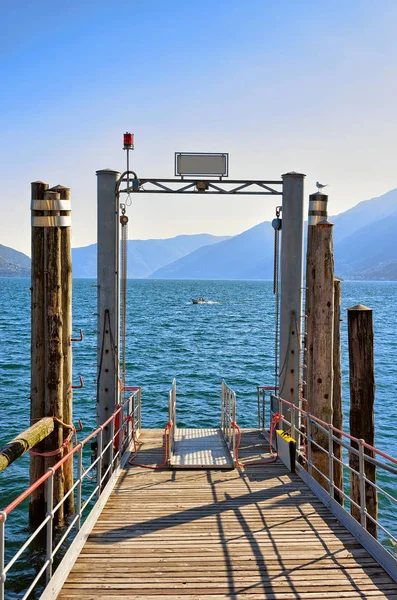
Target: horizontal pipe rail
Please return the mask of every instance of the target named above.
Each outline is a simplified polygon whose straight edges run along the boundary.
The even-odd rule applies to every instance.
[[[125,387],[125,391],[130,393],[129,398],[116,407],[113,413],[103,424],[88,435],[71,450],[64,455],[54,466],[48,469],[44,475],[26,489],[0,512],[0,600],[4,600],[7,576],[10,570],[37,537],[40,532],[45,529],[45,559],[43,564],[28,587],[21,597],[25,600],[32,592],[45,572],[47,585],[53,575],[55,557],[62,548],[72,534],[72,530],[76,528],[76,533],[80,530],[83,514],[92,502],[95,496],[98,501],[104,488],[107,477],[115,471],[121,463],[125,453],[129,451],[132,428],[131,423],[133,419],[135,430],[138,435],[141,428],[141,387]],[[46,516],[9,560],[6,565],[5,557],[6,549],[6,527],[11,514],[25,500],[42,485],[46,485]],[[61,466],[76,455],[77,459],[77,479],[72,488],[57,505],[53,505],[53,495],[54,475]],[[76,490],[76,513],[54,546],[54,515],[74,490]],[[90,466],[84,469],[83,464],[83,448],[96,437],[98,446],[97,455]],[[102,446],[102,432],[108,425],[111,429],[111,440],[106,446]],[[105,454],[110,455],[110,465],[106,473],[102,473],[102,462]],[[91,482],[87,496],[83,501],[83,486],[85,482]],[[91,477],[90,472],[96,467],[96,477]],[[119,449],[115,454],[113,448],[119,443]],[[96,479],[95,484],[92,488],[93,479]]]

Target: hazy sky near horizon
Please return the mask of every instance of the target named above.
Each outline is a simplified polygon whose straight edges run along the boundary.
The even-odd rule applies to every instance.
[[[328,184],[331,215],[397,187],[396,159],[397,119],[397,49],[396,42],[397,2],[393,0],[196,0],[69,1],[63,5],[45,0],[13,2],[3,0],[0,45],[1,84],[0,105],[0,152],[2,180],[0,196],[0,243],[30,254],[30,182],[41,179],[52,185],[61,184],[72,188],[73,246],[87,245],[96,241],[96,170],[104,168],[125,169],[125,154],[121,149],[124,130],[136,134],[131,166],[141,177],[173,177],[174,151],[230,152],[230,177],[278,179],[283,172],[294,171],[306,173],[306,196],[315,191],[316,179]],[[130,210],[130,238],[169,237],[184,233],[235,234],[273,216],[277,198],[136,195]]]

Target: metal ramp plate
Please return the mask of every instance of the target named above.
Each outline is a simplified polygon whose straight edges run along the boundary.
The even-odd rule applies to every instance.
[[[224,440],[220,429],[212,428],[179,428],[175,430],[174,449],[169,460],[171,468],[193,468],[197,469],[216,468],[233,468],[233,460],[230,452]]]

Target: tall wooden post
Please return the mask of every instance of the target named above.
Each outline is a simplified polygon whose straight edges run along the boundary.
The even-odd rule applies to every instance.
[[[335,278],[334,283],[334,330],[333,359],[333,398],[332,402],[333,410],[333,424],[336,429],[343,430],[342,386],[341,359],[341,344],[340,333],[341,311],[341,281]],[[336,487],[343,491],[343,468],[341,462],[343,458],[343,448],[338,442],[334,442],[333,453],[338,460],[334,460],[334,482]],[[344,498],[342,493],[335,489],[334,494],[335,499],[343,506]],[[341,435],[334,434],[340,439]]]
[[[63,420],[63,325],[62,302],[61,255],[61,231],[59,226],[49,225],[44,228],[44,265],[45,287],[44,301],[45,321],[45,356],[46,368],[45,391],[45,414]],[[56,422],[53,432],[46,441],[46,450],[51,451],[61,447],[64,439],[62,426]],[[57,469],[54,478],[54,504],[58,503],[64,495],[64,482],[63,469]],[[53,207],[60,199],[60,194],[53,191],[45,191],[44,199],[50,201]],[[61,455],[45,458],[45,465],[46,469],[53,466],[59,459]],[[55,516],[58,525],[63,525],[64,506],[62,505]],[[59,211],[50,210],[48,219],[60,217]]]
[[[332,404],[333,393],[334,295],[334,266],[332,237],[333,225],[324,219],[311,228],[311,242],[307,252],[306,289],[307,304],[306,309],[307,330],[306,369],[307,409],[315,416],[331,424],[333,416]],[[312,444],[312,457],[313,465],[328,478],[329,472],[329,463],[327,454]],[[313,424],[312,433],[313,441],[328,451],[329,443],[328,436]],[[328,489],[328,483],[314,468],[313,475],[322,486]]]
[[[40,202],[44,200],[44,192],[50,187],[46,183],[38,181],[31,184],[31,201],[32,219],[31,242],[31,361],[30,417],[32,425],[45,415],[45,364],[44,347],[45,343],[44,322],[44,227],[34,226],[34,218],[43,216],[45,211],[36,209],[41,206]],[[34,525],[40,523],[45,515],[44,490],[41,486],[31,494],[29,506],[30,522]],[[33,483],[44,474],[44,458],[40,456],[30,456],[30,483]],[[37,449],[44,450],[44,443]]]
[[[63,374],[63,421],[67,424],[73,424],[73,401],[72,378],[72,349],[71,345],[72,329],[72,264],[71,241],[71,228],[67,226],[60,229],[61,237],[60,259],[61,263],[62,325]],[[62,215],[70,217],[71,213],[70,206],[70,188],[59,185],[50,189],[59,193],[60,199],[60,205],[63,208]],[[63,465],[64,477],[64,489],[65,495],[73,486],[73,459],[71,459]],[[65,514],[69,515],[74,513],[74,496],[72,492],[65,501]],[[72,449],[72,442],[70,442],[68,451]]]
[[[67,388],[66,399],[71,399],[71,362],[70,335],[68,331],[70,324],[70,310],[69,306],[71,290],[67,292],[67,302],[64,301],[63,287],[70,281],[70,260],[62,268],[62,239],[65,228],[70,229],[70,204],[67,198],[68,192],[61,191],[66,198],[62,201],[59,191],[49,190],[47,184],[37,182],[32,185],[32,355],[31,416],[32,422],[43,417],[55,417],[64,422],[71,423],[71,418],[64,414],[64,395]],[[62,452],[52,456],[31,456],[31,481],[33,482],[47,469],[55,464],[61,458]],[[36,450],[43,452],[51,452],[62,447],[65,435],[63,426],[55,420],[54,430]],[[38,493],[31,497],[30,508],[31,524],[35,525],[42,520],[45,511],[44,494],[43,489],[39,488]],[[55,472],[54,481],[53,500],[55,505],[64,497],[64,471],[62,467]],[[54,524],[62,525],[64,518],[64,505],[55,514]],[[65,375],[64,354],[65,349],[68,362],[66,369],[66,377],[70,382],[64,382]],[[66,331],[64,331],[64,308],[67,313],[66,318]],[[66,281],[62,283],[62,277],[66,273]],[[69,335],[68,345],[64,339]]]
[[[374,365],[374,345],[372,315],[372,309],[361,305],[357,305],[348,309],[349,368],[350,376],[350,431],[351,435],[374,446],[374,410],[375,388]],[[371,518],[377,519],[378,505],[377,491],[371,484],[365,484],[365,504],[360,492],[360,478],[351,472],[350,482],[352,499],[361,506],[365,506]],[[365,477],[376,484],[376,467],[365,460]],[[360,471],[360,464],[359,457],[351,453],[349,462],[350,466],[358,472]],[[377,535],[377,526],[367,517],[366,522],[367,529],[376,539]],[[351,514],[363,524],[364,517],[356,507],[352,505]],[[364,453],[369,456],[374,457],[373,453],[365,448]],[[358,445],[352,442],[352,446],[358,450]]]

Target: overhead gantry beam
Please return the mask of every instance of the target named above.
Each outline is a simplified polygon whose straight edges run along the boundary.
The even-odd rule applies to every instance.
[[[202,179],[198,178],[190,179],[178,179],[172,178],[168,179],[152,178],[151,179],[143,178],[139,178],[139,188],[135,185],[131,185],[131,179],[123,178],[122,182],[127,184],[126,189],[120,189],[120,192],[129,193],[147,193],[190,194],[222,194],[245,195],[282,195],[282,190],[283,182],[280,180],[231,180],[225,181],[218,179]]]

